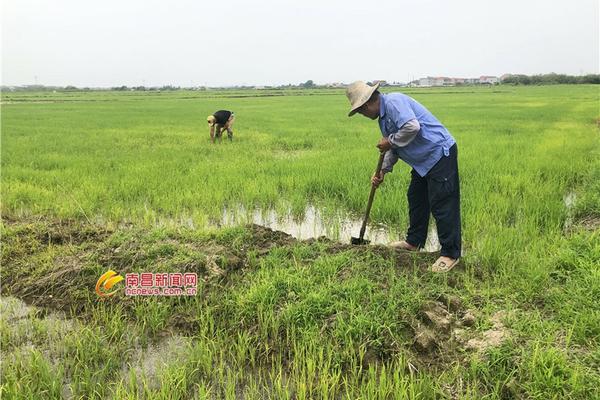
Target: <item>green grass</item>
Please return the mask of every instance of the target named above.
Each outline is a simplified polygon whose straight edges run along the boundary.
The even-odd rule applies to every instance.
[[[332,215],[361,215],[376,161],[377,123],[360,117],[346,118],[347,102],[341,90],[294,91],[2,93],[2,302],[6,305],[14,295],[38,306],[19,315],[4,304],[0,326],[3,398],[55,398],[71,394],[78,398],[377,398],[569,398],[600,398],[600,227],[600,173],[599,94],[597,86],[406,89],[447,126],[458,141],[465,254],[461,269],[443,277],[426,273],[429,257],[401,258],[383,249],[355,250],[326,241],[306,243],[263,236],[250,228],[187,229],[189,219],[198,227],[220,219],[223,208],[271,209],[300,215],[309,203]],[[204,278],[195,298],[128,299],[121,295],[107,302],[98,301],[93,292],[94,281],[110,267],[122,274],[132,271],[194,271]],[[409,168],[399,163],[377,194],[371,219],[404,230],[407,224],[406,193]],[[449,309],[452,326],[449,332],[435,332],[438,349],[422,352],[414,346],[415,333],[427,324],[422,311],[429,302],[450,296],[460,299],[459,309]],[[235,142],[211,145],[204,117],[220,107],[236,111]],[[496,312],[504,313],[505,340],[480,352],[467,347],[468,339],[480,339],[493,330]],[[474,327],[459,327],[457,322],[467,309],[477,314]],[[176,355],[159,364],[152,354],[170,347]],[[564,196],[576,193],[574,208],[565,207]],[[61,310],[68,322],[60,322],[49,310]],[[184,338],[175,346],[168,338]]]

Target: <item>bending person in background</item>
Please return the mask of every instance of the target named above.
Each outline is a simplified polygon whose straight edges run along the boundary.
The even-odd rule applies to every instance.
[[[211,141],[215,144],[215,138],[221,139],[223,131],[226,130],[227,132],[228,138],[230,141],[233,139],[233,135],[232,126],[235,120],[234,112],[225,110],[220,110],[207,117],[207,121],[209,125],[210,129],[210,133]]]

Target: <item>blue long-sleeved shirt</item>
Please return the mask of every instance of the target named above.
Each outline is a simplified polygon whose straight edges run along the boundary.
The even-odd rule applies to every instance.
[[[384,162],[384,171],[389,172],[397,159],[401,159],[411,166],[421,176],[425,176],[434,165],[444,156],[448,156],[450,147],[456,143],[449,131],[422,105],[410,97],[401,93],[380,94],[380,110],[379,123],[382,135],[390,140],[393,148],[388,153]],[[414,133],[415,127],[418,122],[418,131]]]

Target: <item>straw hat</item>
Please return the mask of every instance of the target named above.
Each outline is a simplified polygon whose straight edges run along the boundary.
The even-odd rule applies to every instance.
[[[356,81],[348,86],[346,90],[346,95],[351,104],[351,110],[348,115],[349,117],[354,115],[360,107],[368,101],[373,93],[379,88],[379,83],[377,83],[373,86],[368,86],[365,82],[361,81]]]
[[[213,115],[209,115],[208,117],[207,115],[207,121],[210,125],[214,125],[216,121],[216,119]]]

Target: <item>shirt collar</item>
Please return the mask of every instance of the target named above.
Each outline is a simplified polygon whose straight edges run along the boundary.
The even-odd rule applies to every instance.
[[[382,118],[385,116],[385,96],[382,94],[381,93],[379,97],[380,101],[380,104],[379,117]]]

